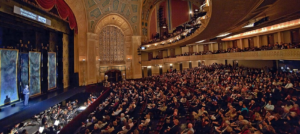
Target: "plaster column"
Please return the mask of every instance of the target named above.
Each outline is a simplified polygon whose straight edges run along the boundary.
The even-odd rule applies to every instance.
[[[237,46],[241,49],[245,48],[244,47],[242,39],[239,39],[238,42],[239,45]]]
[[[69,86],[69,77],[70,79],[69,74],[69,35],[65,34],[63,34],[63,87],[66,88]]]
[[[99,74],[97,69],[96,67],[96,63],[99,61],[96,58],[96,48],[98,40],[97,35],[97,34],[92,33],[88,33],[87,36],[87,63],[86,61],[87,70],[85,71],[86,73],[86,84],[88,85],[92,84],[97,83],[97,74]]]
[[[132,67],[133,79],[137,79],[142,78],[142,68],[140,63],[141,61],[141,57],[142,56],[138,55],[137,49],[141,46],[141,36],[132,36],[132,58],[133,56],[132,61]]]
[[[279,32],[278,32],[277,36],[278,35],[277,39],[278,37],[278,43],[280,44],[282,42],[282,38],[281,34],[283,33]]]
[[[260,40],[260,36],[256,36],[255,41],[254,42],[256,47],[260,47],[261,45]]]

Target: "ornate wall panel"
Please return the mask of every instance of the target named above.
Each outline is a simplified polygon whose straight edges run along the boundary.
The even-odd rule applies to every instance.
[[[86,9],[88,13],[88,17],[89,25],[88,27],[89,31],[93,31],[99,20],[109,14],[114,13],[120,14],[122,16],[128,21],[133,29],[134,34],[136,35],[140,33],[139,26],[140,28],[140,6],[141,1],[139,0],[85,0]]]
[[[276,50],[260,51],[246,52],[226,53],[219,54],[201,55],[185,56],[181,56],[174,58],[165,58],[160,60],[142,61],[142,66],[151,66],[159,64],[172,63],[187,61],[209,60],[283,60],[281,59],[288,60],[299,60],[300,58],[300,49],[286,49],[284,50]]]
[[[69,39],[67,34],[63,34],[63,73],[64,71],[63,76],[63,87],[65,88],[69,86]]]
[[[102,64],[124,64],[125,62],[125,55],[124,51],[125,51],[124,47],[125,44],[124,35],[120,29],[114,26],[107,26],[101,30],[99,37],[100,55],[101,62],[99,63]]]

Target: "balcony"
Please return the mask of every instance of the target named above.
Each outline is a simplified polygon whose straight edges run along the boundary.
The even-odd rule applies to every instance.
[[[187,61],[207,60],[284,60],[300,60],[300,50],[298,47],[297,49],[293,49],[275,50],[257,51],[245,52],[225,53],[218,54],[200,55],[182,56],[178,56],[175,58],[167,58],[156,60],[146,61],[142,61],[142,66],[146,66],[161,65],[167,63],[173,63]]]

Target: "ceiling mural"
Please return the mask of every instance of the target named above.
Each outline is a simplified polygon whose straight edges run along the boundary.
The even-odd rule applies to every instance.
[[[86,9],[88,13],[89,29],[89,31],[93,31],[95,27],[95,26],[100,19],[108,14],[113,13],[117,13],[123,16],[131,25],[133,29],[135,35],[138,35],[140,30],[137,28],[139,28],[139,24],[140,16],[139,14],[141,9],[139,0],[85,0],[86,5]]]

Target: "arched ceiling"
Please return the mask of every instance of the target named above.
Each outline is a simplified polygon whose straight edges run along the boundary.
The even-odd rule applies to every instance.
[[[85,0],[85,5],[87,13],[88,25],[88,31],[93,31],[95,28],[95,26],[98,22],[102,18],[107,15],[113,13],[119,14],[125,18],[127,19],[127,20],[130,24],[133,30],[134,35],[138,35],[140,32],[139,28],[140,20],[140,9],[141,9],[140,5],[140,0]]]

